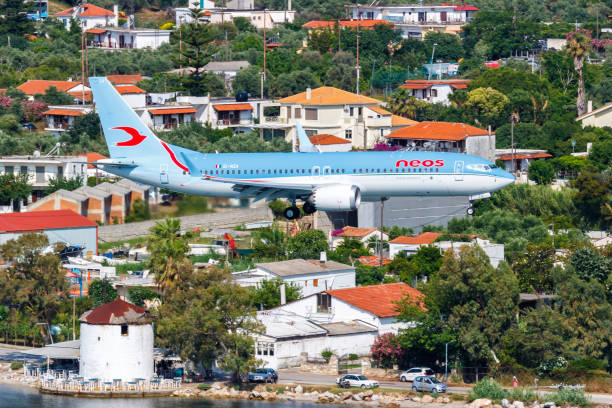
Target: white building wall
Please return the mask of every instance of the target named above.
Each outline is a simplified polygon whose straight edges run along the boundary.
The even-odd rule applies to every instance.
[[[490,135],[474,136],[470,136],[466,138],[466,154],[478,156],[491,161],[494,161],[495,149],[495,145],[496,141],[494,132]]]
[[[351,288],[356,286],[356,277],[354,269],[350,269],[326,272],[284,277],[275,275],[270,273],[264,269],[257,268],[258,272],[268,275],[270,279],[274,279],[279,278],[288,283],[296,284],[301,290],[302,297],[308,296],[328,290],[336,289]],[[315,286],[315,280],[317,280],[317,286]]]
[[[127,103],[130,107],[134,108],[139,107],[145,107],[146,105],[146,94],[139,93],[135,93],[133,94],[123,94],[122,97]]]
[[[55,229],[42,231],[49,239],[49,243],[52,245],[59,242],[63,243],[67,243],[71,245],[80,245],[85,247],[84,255],[90,251],[96,255],[97,243],[96,227],[81,227],[79,228],[69,228]],[[2,233],[0,236],[0,246],[12,239],[18,239],[23,233]]]
[[[129,325],[127,336],[121,336],[121,325],[96,325],[81,323],[80,350],[80,375],[85,378],[96,378],[107,381],[119,378],[125,381],[131,381],[136,378],[149,379],[153,377],[154,370],[153,359],[153,332],[151,324],[139,325]]]

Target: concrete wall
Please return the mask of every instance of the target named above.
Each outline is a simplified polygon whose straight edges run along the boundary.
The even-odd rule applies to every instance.
[[[296,284],[301,290],[301,296],[303,297],[322,292],[326,290],[347,288],[351,288],[356,286],[355,268],[350,269],[300,275],[296,276],[280,277],[283,281]],[[267,274],[271,280],[279,277],[270,273],[263,269],[257,268],[258,272]],[[315,287],[315,280],[317,281]]]
[[[130,325],[126,336],[121,336],[121,325],[93,325],[82,322],[80,341],[80,376],[87,378],[96,378],[108,381],[120,378],[124,381],[132,381],[136,378],[149,379],[153,377],[154,370],[153,361],[153,330],[151,324],[143,325]]]
[[[495,157],[495,135],[494,133],[490,136],[486,135],[480,136],[471,136],[466,139],[466,153],[472,155],[478,156],[491,161],[494,161]]]
[[[52,229],[43,231],[44,234],[48,236],[50,244],[53,244],[58,242],[67,243],[71,245],[78,245],[86,247],[84,254],[90,251],[94,254],[96,254],[97,246],[97,240],[96,227],[82,227],[78,228],[74,228]],[[22,233],[5,233],[0,235],[0,245],[1,245],[12,239],[17,239]]]
[[[582,127],[590,126],[599,127],[612,127],[612,108],[611,108],[592,114],[592,115],[581,120]]]

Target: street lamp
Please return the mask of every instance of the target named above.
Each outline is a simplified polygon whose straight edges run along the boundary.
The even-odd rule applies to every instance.
[[[431,71],[433,68],[433,64],[435,52],[435,48],[437,45],[437,43],[434,43],[433,46],[432,50],[432,54],[430,64],[430,69],[428,69],[428,80],[432,79],[431,78]]]
[[[448,344],[453,342],[456,340],[452,340],[450,341],[445,343],[445,385],[448,386]]]

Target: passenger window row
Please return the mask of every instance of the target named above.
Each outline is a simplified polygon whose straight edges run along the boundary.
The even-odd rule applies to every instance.
[[[311,174],[313,173],[312,169],[266,169],[236,170],[220,170],[216,169],[209,172],[205,171],[200,172],[206,175],[238,175],[245,174],[243,175],[276,174]],[[439,168],[417,167],[419,168],[395,168],[371,169],[365,168],[353,169],[351,174],[376,173],[406,173],[439,172]],[[346,174],[346,169],[335,169],[325,168],[321,170],[324,174]]]

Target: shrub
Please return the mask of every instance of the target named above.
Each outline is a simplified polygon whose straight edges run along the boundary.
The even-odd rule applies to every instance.
[[[392,333],[387,333],[377,337],[372,345],[371,350],[372,360],[379,364],[380,367],[385,368],[390,368],[395,364],[397,364],[402,354],[402,350],[400,345],[398,336]]]
[[[532,388],[519,387],[513,388],[510,392],[510,399],[514,401],[532,402],[537,400],[537,396]]]
[[[321,356],[327,361],[329,361],[332,355],[333,355],[333,351],[329,349],[326,349],[321,352]]]
[[[567,389],[560,389],[559,391],[549,396],[548,400],[555,402],[555,404],[559,406],[566,404],[574,406],[578,405],[579,406],[584,407],[590,405],[589,401],[583,390]]]
[[[10,366],[11,370],[18,370],[22,368],[23,367],[23,363],[21,362],[12,362]]]
[[[480,398],[485,398],[490,399],[496,402],[500,402],[503,399],[509,397],[509,392],[506,390],[498,383],[492,379],[486,378],[476,384],[470,392],[469,397],[470,400],[474,400]]]
[[[564,357],[559,356],[545,361],[541,363],[537,370],[538,376],[544,376],[549,375],[551,371],[560,369],[566,367],[568,363]]]
[[[207,383],[202,383],[197,386],[197,387],[200,391],[201,390],[205,391],[210,389],[211,388],[211,384]]]
[[[357,354],[353,353],[352,353],[350,354],[349,354],[348,358],[350,361],[354,361],[359,359],[359,356]]]
[[[285,390],[284,388],[278,388],[276,391],[276,393],[277,395],[284,394]]]

